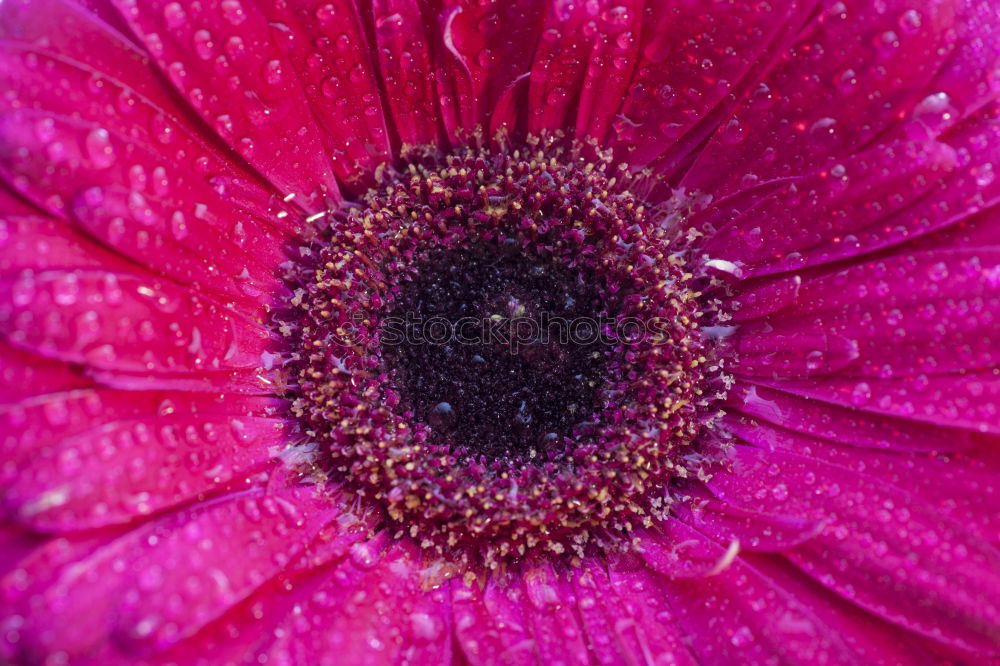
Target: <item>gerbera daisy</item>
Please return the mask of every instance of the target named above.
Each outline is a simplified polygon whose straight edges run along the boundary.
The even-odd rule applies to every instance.
[[[1000,10],[992,0],[726,0],[501,2],[448,0],[4,0],[0,5],[0,511],[0,660],[14,664],[310,664],[991,664],[1000,656],[1000,315],[1000,181]]]

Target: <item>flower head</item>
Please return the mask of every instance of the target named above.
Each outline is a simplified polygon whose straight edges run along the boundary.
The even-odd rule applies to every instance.
[[[0,10],[0,444],[0,659],[19,664],[475,664],[986,663],[1000,656],[1000,535],[997,531],[1000,416],[1000,234],[994,164],[1000,156],[1000,14],[987,2],[462,2],[458,0],[282,1],[5,0]]]

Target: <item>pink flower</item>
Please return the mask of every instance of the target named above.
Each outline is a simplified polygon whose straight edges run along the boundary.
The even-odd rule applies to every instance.
[[[863,664],[992,664],[1000,655],[1000,180],[1000,12],[990,0],[561,1],[349,0],[4,0],[0,5],[0,489],[0,662],[16,664]],[[530,325],[553,313],[599,341],[547,339]],[[435,316],[452,335],[439,344],[411,338]],[[455,341],[466,333],[500,338]]]

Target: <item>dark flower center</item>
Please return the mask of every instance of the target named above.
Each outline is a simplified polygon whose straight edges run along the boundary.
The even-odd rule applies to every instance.
[[[440,250],[429,253],[415,264],[416,275],[401,287],[383,324],[382,355],[401,394],[403,407],[432,428],[431,440],[472,457],[501,458],[555,458],[562,453],[560,443],[574,437],[595,420],[613,344],[598,333],[598,314],[604,310],[595,277],[575,272],[550,261],[528,258],[517,248],[491,245],[465,250]]]
[[[578,558],[589,548],[627,548],[631,531],[669,513],[673,486],[718,460],[721,444],[712,434],[725,379],[701,328],[719,324],[711,292],[718,287],[679,230],[676,210],[650,209],[630,189],[642,183],[585,144],[565,145],[553,138],[521,151],[474,149],[446,157],[429,150],[401,171],[392,171],[359,203],[333,212],[290,272],[294,309],[275,322],[289,340],[290,400],[302,427],[303,450],[314,452],[312,471],[385,515],[385,528],[398,538],[410,538],[459,566],[474,560],[490,566],[537,552]]]

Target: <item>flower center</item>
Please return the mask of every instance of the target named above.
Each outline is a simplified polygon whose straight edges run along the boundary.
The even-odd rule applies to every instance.
[[[586,145],[534,142],[527,151],[473,150],[445,157],[429,151],[366,195],[361,203],[334,212],[291,272],[294,310],[277,322],[290,341],[291,407],[302,423],[303,449],[315,452],[312,471],[385,515],[384,525],[395,537],[409,537],[458,566],[475,561],[491,566],[537,552],[577,558],[588,548],[627,548],[632,530],[668,513],[674,485],[717,460],[719,444],[711,435],[725,379],[701,328],[718,323],[710,293],[716,286],[689,251],[668,210],[651,210],[635,197],[632,177]]]
[[[600,404],[600,390],[606,383],[609,358],[615,352],[612,342],[599,334],[598,314],[603,310],[595,276],[575,272],[553,262],[525,256],[517,246],[504,248],[493,245],[460,250],[435,250],[415,263],[415,276],[402,285],[382,326],[382,357],[400,393],[405,411],[431,428],[430,440],[470,458],[558,458],[565,453],[560,444],[575,437],[596,419]]]

